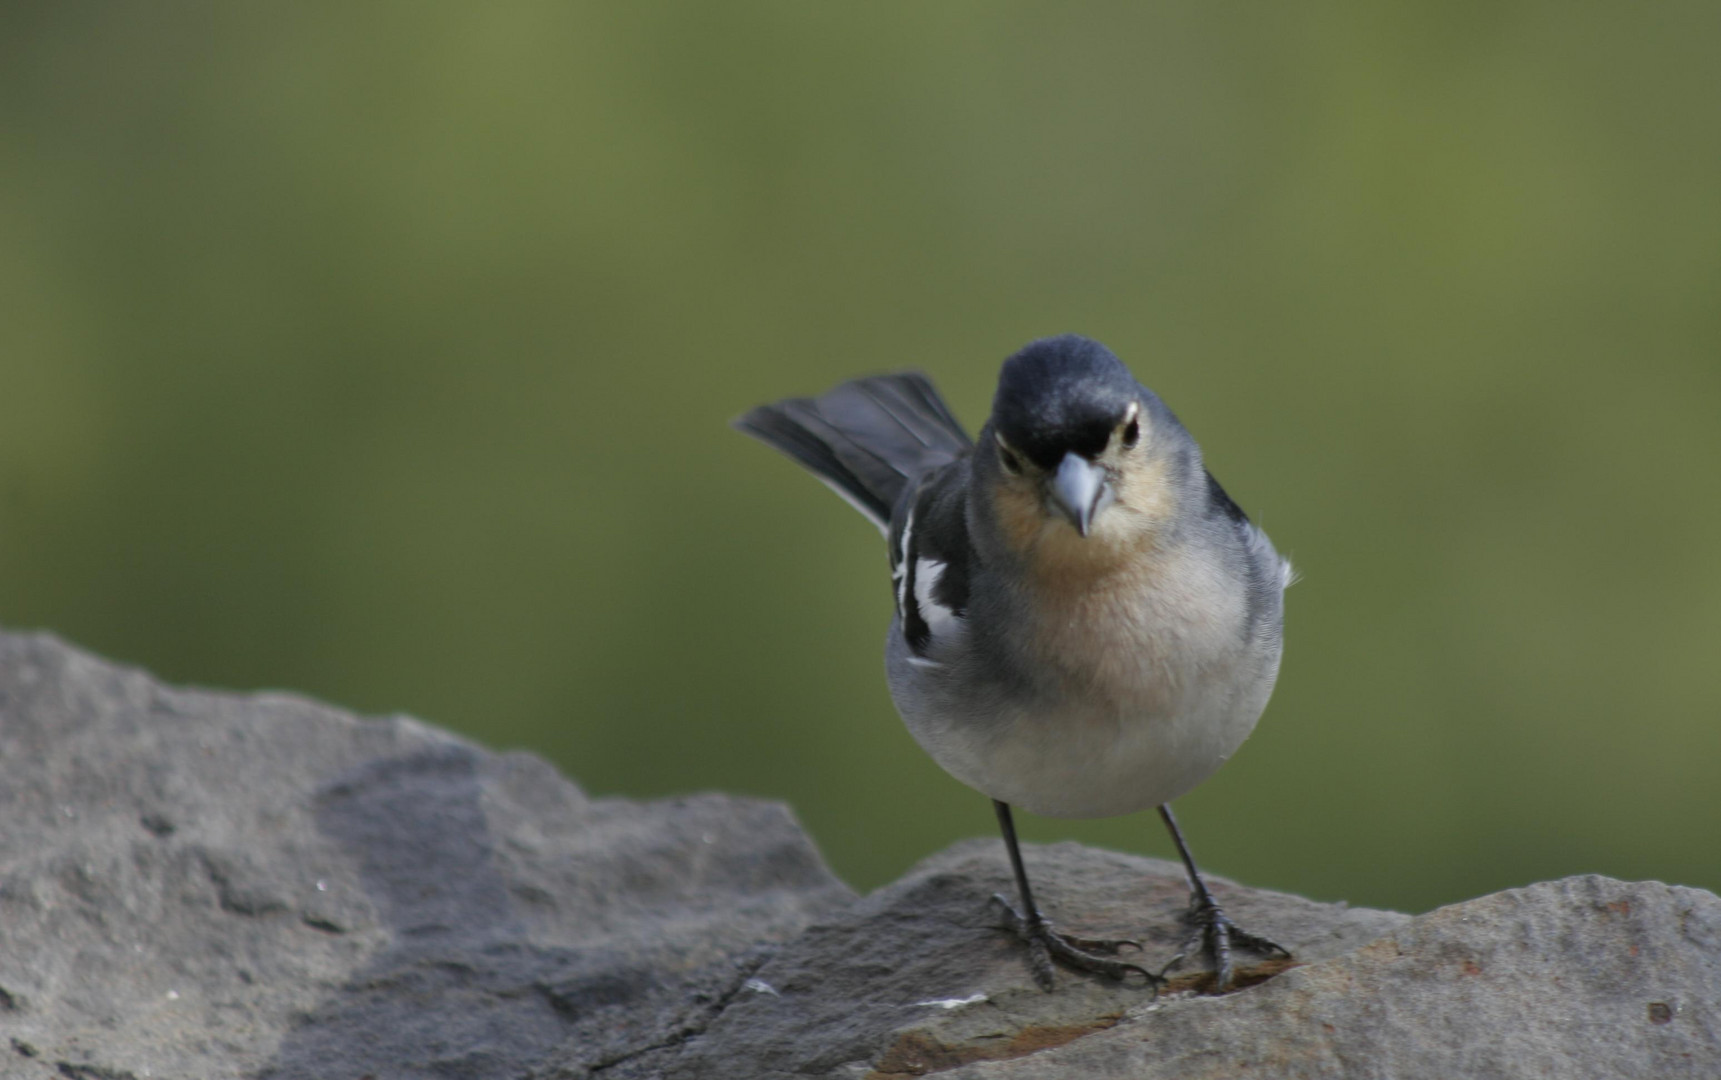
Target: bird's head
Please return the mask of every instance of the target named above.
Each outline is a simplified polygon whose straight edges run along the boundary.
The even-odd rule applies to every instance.
[[[1169,409],[1135,379],[1115,355],[1098,342],[1072,334],[1036,341],[1004,361],[991,417],[977,455],[981,470],[993,483],[993,502],[1006,544],[1024,554],[1049,543],[1087,562],[1105,550],[1133,547],[1152,536],[1176,511],[1181,487],[1196,453],[1193,443]]]

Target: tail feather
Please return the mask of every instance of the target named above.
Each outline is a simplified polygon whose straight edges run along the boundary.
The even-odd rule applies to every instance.
[[[813,472],[881,528],[887,530],[891,512],[904,487],[927,472],[958,458],[973,444],[924,374],[911,372],[852,380],[815,399],[795,398],[756,408],[735,421],[734,426],[785,453]]]

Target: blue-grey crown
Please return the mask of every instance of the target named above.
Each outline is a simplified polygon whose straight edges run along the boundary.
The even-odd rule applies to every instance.
[[[1142,397],[1141,387],[1120,360],[1101,343],[1078,335],[1068,334],[1032,342],[1004,362],[993,406],[992,423],[1008,444],[1044,469],[1052,469],[1071,449],[1090,458],[1102,452],[1112,432],[1122,423],[1129,405]]]

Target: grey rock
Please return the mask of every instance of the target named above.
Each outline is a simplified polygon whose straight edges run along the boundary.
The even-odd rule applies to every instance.
[[[818,916],[846,908],[853,894],[832,876],[784,807],[714,795],[646,803],[588,798],[537,757],[489,753],[403,716],[366,721],[288,694],[246,696],[171,688],[38,635],[0,635],[0,1075],[26,1077],[516,1077],[573,1041],[618,1061],[678,1036],[742,983],[762,947],[791,938]]]
[[[1721,1077],[1721,899],[1698,890],[1585,876],[1508,891],[1415,917],[1330,904],[1212,881],[1237,922],[1292,947],[1296,960],[1243,958],[1240,990],[1214,997],[1208,971],[1178,969],[1168,994],[1060,970],[1057,992],[1042,994],[985,898],[1011,886],[999,841],[967,841],[928,859],[897,883],[858,899],[831,875],[785,808],[772,803],[710,795],[646,802],[590,798],[532,755],[490,753],[403,716],[366,721],[288,694],[239,695],[170,688],[44,637],[0,634],[0,1077],[513,1078],[580,1080],[951,1077]],[[1144,965],[1159,967],[1181,948],[1186,885],[1177,865],[1063,844],[1025,849],[1046,911],[1068,931],[1140,939]]]
[[[1001,841],[966,841],[925,861],[898,882],[867,897],[838,917],[821,922],[775,952],[722,1015],[660,1067],[665,1075],[685,1078],[918,1075],[978,1060],[1032,1055],[1119,1024],[1156,1001],[1138,980],[1125,983],[1060,971],[1058,989],[1048,996],[1033,984],[1021,944],[1004,932],[986,898],[1013,888]],[[1042,908],[1061,928],[1087,936],[1134,938],[1142,943],[1143,965],[1157,970],[1181,948],[1188,889],[1181,868],[1173,863],[1064,844],[1024,847]],[[1237,923],[1282,942],[1305,961],[1342,954],[1407,924],[1410,917],[1243,888],[1215,876],[1208,881]],[[1210,986],[1212,973],[1194,967],[1173,973],[1172,995]],[[1239,982],[1250,984],[1283,970],[1283,961],[1241,960]]]
[[[1420,915],[1395,932],[1348,953],[1296,968],[1243,994],[1162,1003],[1130,1011],[1116,1026],[1028,1059],[961,1067],[943,1074],[950,1080],[1056,1080],[1067,1077],[1197,1078],[1255,1076],[1294,1078],[1705,1078],[1721,1077],[1721,899],[1702,890],[1584,876],[1506,891]]]

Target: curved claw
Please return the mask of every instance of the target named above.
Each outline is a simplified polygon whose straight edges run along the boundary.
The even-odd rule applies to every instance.
[[[1059,933],[1038,910],[1025,917],[1000,894],[993,894],[990,902],[1001,910],[1008,929],[1028,945],[1031,970],[1037,984],[1048,993],[1054,988],[1054,958],[1073,968],[1107,976],[1122,981],[1133,973],[1141,976],[1146,986],[1157,990],[1166,980],[1141,966],[1091,952],[1086,950],[1098,949],[1114,953],[1126,945],[1141,950],[1140,943],[1128,940],[1087,939]]]
[[[1157,975],[1138,965],[1086,952],[1078,948],[1064,935],[1044,925],[1043,935],[1039,938],[1054,956],[1073,967],[1105,975],[1122,981],[1132,973],[1140,974],[1146,985],[1157,988],[1161,981]]]
[[[1292,956],[1289,950],[1266,938],[1252,934],[1237,927],[1210,896],[1197,896],[1192,901],[1189,918],[1195,924],[1190,943],[1164,970],[1169,970],[1184,959],[1193,944],[1214,958],[1216,991],[1222,993],[1231,987],[1235,973],[1232,961],[1232,945],[1262,955],[1279,954],[1288,959]]]
[[[1292,955],[1288,949],[1266,938],[1242,930],[1232,923],[1229,932],[1233,943],[1245,949],[1265,956],[1275,953],[1289,960]]]
[[[1064,939],[1070,944],[1083,950],[1096,951],[1114,955],[1126,947],[1138,952],[1144,951],[1142,943],[1133,939],[1100,939],[1086,938],[1068,934],[1063,934]]]

